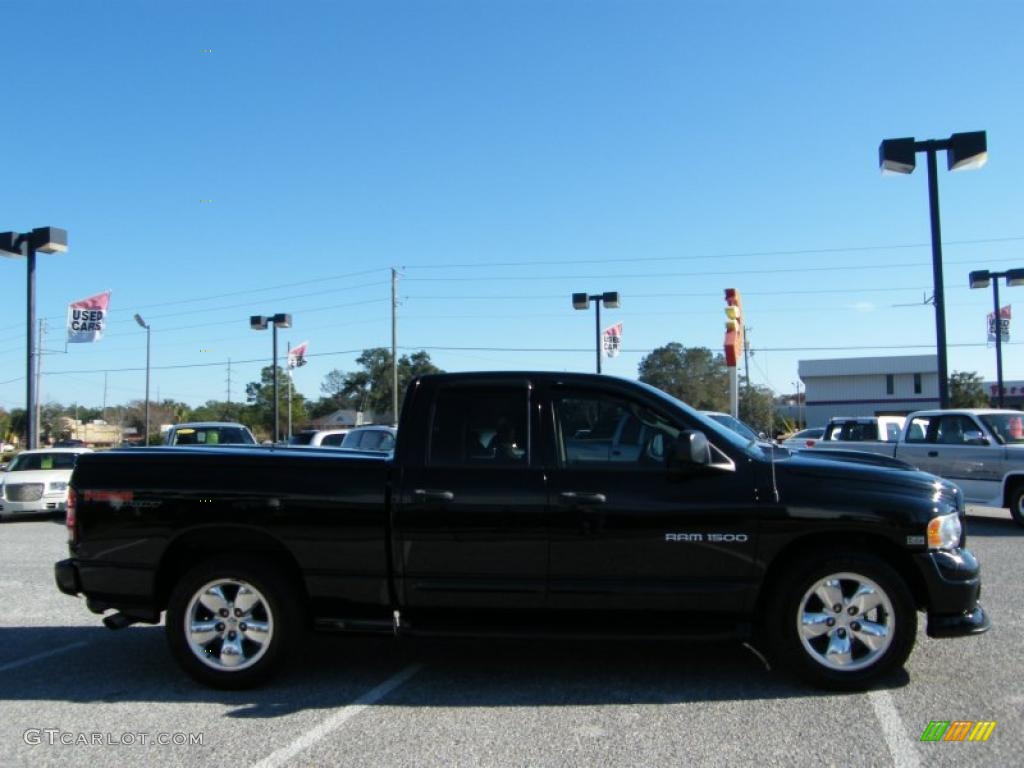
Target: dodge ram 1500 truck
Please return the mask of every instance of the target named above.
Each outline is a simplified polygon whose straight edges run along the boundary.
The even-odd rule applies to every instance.
[[[854,442],[842,442],[852,438],[826,438],[815,445],[813,450],[827,450],[838,446],[871,452],[901,460],[953,482],[962,489],[966,502],[1008,508],[1014,521],[1024,527],[1024,415],[1021,411],[989,409],[945,409],[913,412],[907,417],[900,432],[883,440],[866,437]],[[843,433],[857,435],[856,430],[841,425]]]
[[[917,611],[927,612],[927,634],[938,639],[986,632],[990,623],[980,603],[980,566],[967,547],[963,500],[955,486],[917,470],[766,451],[660,391],[638,382],[585,374],[515,372],[424,376],[406,390],[394,456],[352,454],[295,447],[147,448],[82,455],[72,477],[67,522],[71,558],[55,564],[56,585],[66,594],[83,595],[109,628],[164,620],[171,652],[188,673],[209,685],[238,688],[266,681],[307,627],[342,632],[423,635],[655,635],[746,638],[815,685],[861,689],[906,660],[915,642]]]

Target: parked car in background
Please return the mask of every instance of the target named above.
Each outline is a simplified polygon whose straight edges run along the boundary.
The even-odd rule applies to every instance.
[[[68,484],[78,456],[84,453],[92,453],[92,448],[74,448],[57,448],[23,451],[14,458],[0,478],[0,519],[5,520],[14,516],[51,513],[62,514],[67,510]]]
[[[56,441],[52,446],[55,448],[64,448],[87,447],[86,442],[80,439],[69,438]]]
[[[822,438],[824,431],[823,427],[809,428],[797,432],[782,440],[780,444],[784,447],[795,450],[814,446],[816,442]]]
[[[295,446],[328,447],[340,447],[349,431],[348,429],[327,429],[323,430],[304,430],[293,435],[288,441],[288,445]]]
[[[821,439],[826,442],[836,441],[851,442],[873,441],[890,442],[898,441],[906,420],[906,416],[886,415],[887,416],[832,417],[827,424]]]
[[[349,431],[341,444],[341,448],[364,451],[387,452],[394,450],[396,442],[397,428],[392,426],[378,425],[357,427]]]
[[[808,452],[815,453],[833,448],[853,448],[896,458],[955,483],[960,487],[967,502],[989,506],[1009,508],[1014,521],[1024,527],[1024,415],[1021,411],[989,409],[947,409],[914,412],[909,415],[897,439],[873,440],[867,439],[851,443],[821,440]]]
[[[242,424],[229,422],[190,422],[172,426],[167,432],[164,444],[174,446],[206,446],[231,444],[255,445],[257,441],[250,430]]]

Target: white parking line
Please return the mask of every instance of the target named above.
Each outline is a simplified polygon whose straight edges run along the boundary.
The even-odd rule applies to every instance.
[[[919,768],[920,761],[913,743],[907,734],[891,696],[887,691],[870,691],[868,696],[877,718],[880,722],[885,740],[895,765],[899,768]]]
[[[405,683],[423,667],[420,663],[409,666],[361,696],[352,703],[343,707],[332,715],[288,745],[277,750],[252,766],[252,768],[279,768],[293,757],[324,738],[339,728],[347,721],[369,706],[374,704]]]
[[[26,658],[0,665],[0,672],[4,672],[13,669],[30,664],[36,661],[56,655],[90,644],[84,640],[71,644],[46,651]]]

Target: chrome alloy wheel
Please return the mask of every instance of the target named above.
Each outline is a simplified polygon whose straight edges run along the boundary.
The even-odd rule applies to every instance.
[[[862,669],[875,663],[890,647],[894,639],[896,617],[889,596],[877,583],[857,573],[842,572],[829,575],[815,582],[806,592],[800,601],[796,618],[798,632],[802,645],[812,659],[830,670],[846,672]]]
[[[273,635],[273,618],[268,601],[262,593],[251,584],[239,579],[221,578],[207,583],[195,592],[188,605],[184,619],[184,630],[189,649],[202,662],[215,670],[229,672],[242,670],[252,666],[266,653]]]

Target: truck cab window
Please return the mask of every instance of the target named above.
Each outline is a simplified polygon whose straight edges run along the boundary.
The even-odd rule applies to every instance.
[[[467,465],[508,466],[524,465],[528,463],[529,438],[528,423],[528,390],[524,387],[456,387],[439,390],[434,406],[427,463],[431,466],[463,466]]]
[[[623,400],[605,395],[561,396],[554,402],[559,460],[565,466],[600,466],[604,465],[641,466],[664,466],[666,448],[675,440],[680,430],[649,410]]]

